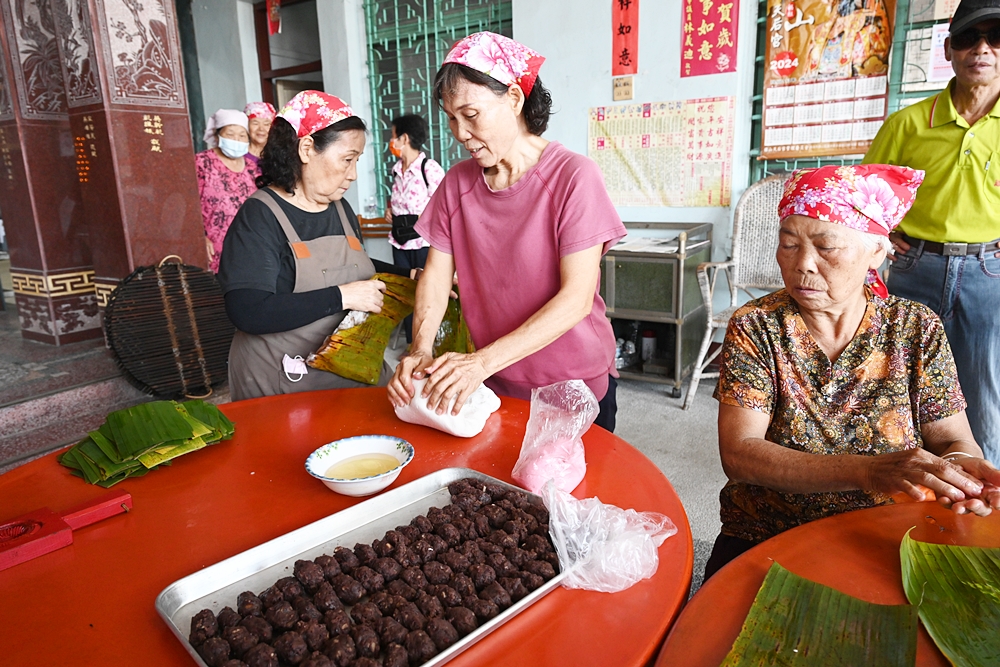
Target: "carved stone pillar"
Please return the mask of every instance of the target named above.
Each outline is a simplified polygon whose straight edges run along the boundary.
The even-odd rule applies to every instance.
[[[75,144],[83,203],[90,233],[98,305],[103,307],[117,283],[139,266],[154,264],[169,254],[180,255],[186,263],[207,267],[207,262],[176,21],[173,0],[51,0],[56,23],[71,126]]]
[[[9,242],[12,278],[23,337],[56,345],[101,336],[99,313],[96,301],[91,254],[81,200],[77,157],[70,125],[57,44],[55,23],[48,0],[0,0],[0,166],[0,205]]]

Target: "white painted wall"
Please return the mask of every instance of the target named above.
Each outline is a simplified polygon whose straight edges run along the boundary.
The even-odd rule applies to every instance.
[[[220,108],[242,109],[246,102],[247,94],[242,58],[241,25],[237,15],[239,0],[196,0],[192,5],[192,9],[199,65],[205,121]],[[251,29],[249,35],[253,36],[251,12]]]
[[[263,99],[260,80],[257,51],[256,46],[253,0],[240,0],[237,4],[237,21],[240,38],[240,52],[246,101],[259,101]]]
[[[612,60],[611,1],[605,0],[513,0],[513,34],[515,39],[537,50],[547,58],[540,71],[540,78],[552,94],[555,110],[545,137],[562,143],[575,152],[587,154],[588,111],[592,107],[622,104],[613,102],[611,70]],[[742,0],[740,9],[737,71],[733,73],[685,78],[680,78],[680,52],[682,28],[682,3],[677,0],[640,0],[639,70],[634,79],[635,90],[633,102],[652,102],[735,95],[732,204],[746,187],[749,171],[750,127],[757,3],[752,0]],[[715,258],[724,258],[728,255],[731,235],[731,208],[711,207],[686,208],[674,207],[618,207],[624,221],[714,222]]]

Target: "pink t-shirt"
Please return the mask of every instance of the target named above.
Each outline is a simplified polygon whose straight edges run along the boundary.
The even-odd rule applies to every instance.
[[[485,182],[483,171],[472,158],[451,167],[416,225],[417,232],[437,250],[453,255],[457,269],[463,311],[477,348],[482,348],[515,330],[556,295],[561,286],[560,258],[601,244],[605,251],[627,233],[606,191],[601,173],[596,163],[552,141],[544,150],[540,159],[517,183],[501,191],[492,191]],[[500,394],[529,400],[531,389],[570,379],[583,379],[600,400],[607,391],[609,374],[614,374],[615,339],[603,302],[596,288],[591,313],[561,337],[539,351],[497,373],[485,383]]]

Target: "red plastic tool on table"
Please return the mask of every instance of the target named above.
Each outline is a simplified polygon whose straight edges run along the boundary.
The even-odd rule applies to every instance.
[[[39,509],[4,523],[0,524],[0,571],[71,544],[73,540],[73,530],[87,526],[114,515],[130,511],[133,505],[131,494],[124,491],[113,491],[59,514],[47,508]]]

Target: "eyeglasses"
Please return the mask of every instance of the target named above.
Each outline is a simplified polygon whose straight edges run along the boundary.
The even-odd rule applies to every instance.
[[[955,35],[951,36],[950,43],[952,49],[958,51],[966,50],[978,45],[981,39],[985,39],[991,48],[1000,48],[1000,25],[997,25],[984,32],[971,28],[963,31]]]

